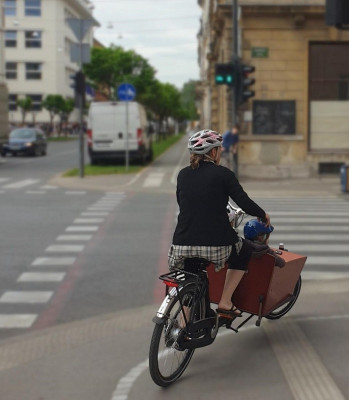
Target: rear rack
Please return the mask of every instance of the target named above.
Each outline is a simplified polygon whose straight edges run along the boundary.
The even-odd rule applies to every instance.
[[[159,279],[163,281],[166,286],[171,287],[177,287],[182,284],[185,280],[191,277],[193,277],[197,278],[198,274],[191,273],[181,269],[177,269],[175,270],[170,272],[159,276]]]

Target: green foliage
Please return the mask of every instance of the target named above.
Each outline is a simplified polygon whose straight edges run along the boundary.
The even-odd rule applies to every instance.
[[[66,99],[60,95],[47,95],[43,102],[42,101],[42,106],[49,112],[50,116],[51,129],[53,125],[53,120],[56,115],[59,115],[61,122],[69,120],[69,116],[74,109],[75,105],[73,99]]]
[[[22,124],[24,124],[26,114],[32,109],[32,99],[28,97],[27,97],[23,99],[18,99],[17,102],[18,107],[21,109],[22,117]]]
[[[195,102],[197,96],[196,91],[198,83],[199,82],[191,80],[184,84],[184,85],[181,92],[181,103],[186,115],[187,119],[191,120],[195,120],[198,118],[198,114]]]
[[[132,50],[125,51],[122,47],[112,45],[108,48],[92,48],[91,53],[91,62],[84,66],[84,72],[93,85],[103,88],[107,91],[110,100],[115,99],[115,90],[121,83],[126,82],[133,84],[137,90],[137,95],[141,98],[143,94],[155,81],[155,69],[151,67],[147,60]]]

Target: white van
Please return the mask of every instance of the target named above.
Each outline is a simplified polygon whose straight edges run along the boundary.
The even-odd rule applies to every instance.
[[[146,114],[142,105],[136,102],[128,102],[128,144],[126,135],[127,117],[127,106],[126,102],[92,102],[89,109],[87,133],[88,137],[88,151],[91,164],[95,164],[102,160],[124,160],[126,156],[126,150],[128,146],[129,160],[135,160],[144,163],[153,159],[152,149],[151,136],[148,132],[148,126]]]

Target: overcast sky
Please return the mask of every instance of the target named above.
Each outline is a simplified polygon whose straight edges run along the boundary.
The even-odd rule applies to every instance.
[[[172,83],[180,89],[189,79],[199,80],[198,53],[198,46],[197,35],[200,25],[201,10],[197,0],[91,0],[94,6],[93,14],[102,27],[95,29],[95,37],[107,47],[112,43],[122,46],[126,50],[132,49],[145,58],[157,72],[156,76],[159,81]]]

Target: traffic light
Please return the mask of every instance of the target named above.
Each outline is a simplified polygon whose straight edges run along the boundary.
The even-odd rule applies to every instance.
[[[235,81],[234,76],[234,64],[232,63],[227,63],[223,64],[216,64],[215,67],[215,80],[216,84],[221,85],[235,86],[234,85]]]
[[[255,67],[253,66],[243,64],[239,63],[238,82],[237,89],[236,93],[238,106],[244,104],[247,100],[255,95],[255,92],[249,88],[255,83],[255,78],[250,78],[249,75],[255,71]]]
[[[84,96],[85,94],[85,77],[82,71],[80,70],[74,74],[70,75],[72,82],[70,86],[72,88],[73,88],[76,94]]]

